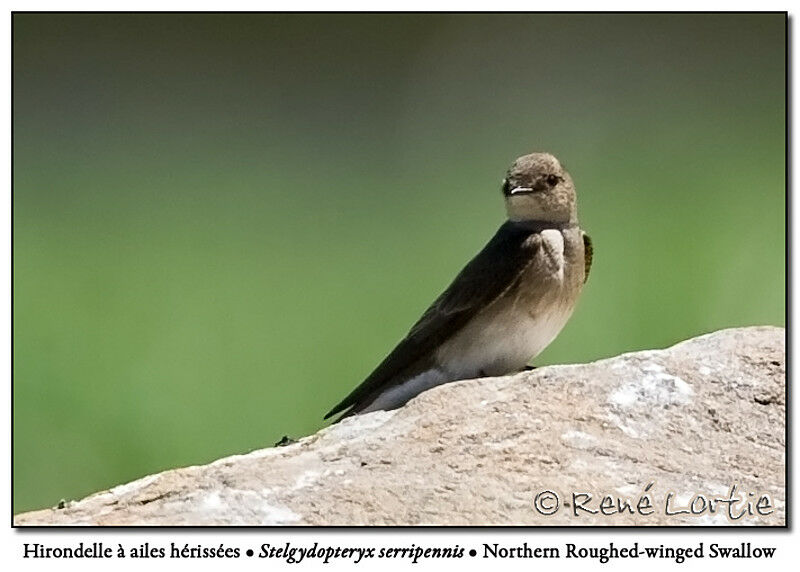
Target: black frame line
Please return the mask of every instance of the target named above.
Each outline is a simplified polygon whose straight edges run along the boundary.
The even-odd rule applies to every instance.
[[[11,422],[10,426],[11,442],[10,490],[11,528],[24,534],[28,531],[51,531],[56,534],[63,531],[76,531],[84,528],[94,533],[139,530],[170,533],[180,530],[218,533],[222,531],[306,531],[311,534],[327,531],[356,530],[380,533],[395,530],[453,531],[481,533],[490,530],[534,531],[541,533],[590,530],[600,533],[618,532],[657,533],[666,530],[690,531],[703,530],[728,533],[746,531],[771,532],[776,531],[791,532],[793,498],[789,470],[792,463],[791,434],[791,368],[790,351],[786,356],[785,411],[785,441],[786,461],[784,465],[785,523],[781,525],[732,524],[724,525],[664,525],[658,526],[610,525],[472,525],[468,526],[428,525],[226,525],[130,525],[112,526],[94,525],[82,527],[75,525],[18,525],[14,523],[13,503],[14,481],[14,253],[13,245],[14,223],[13,199],[14,195],[14,26],[13,19],[15,14],[38,15],[69,14],[82,15],[236,15],[260,14],[325,15],[490,15],[523,14],[595,15],[656,15],[785,14],[785,174],[785,270],[789,267],[791,244],[791,170],[790,163],[791,87],[790,48],[791,22],[788,11],[757,11],[507,11],[503,12],[481,11],[388,11],[384,12],[330,11],[120,11],[10,11],[11,71],[10,147],[11,171],[10,215],[11,271]],[[791,348],[791,273],[785,273],[785,316],[786,346]]]

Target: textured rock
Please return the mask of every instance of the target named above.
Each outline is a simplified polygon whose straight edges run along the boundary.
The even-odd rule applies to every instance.
[[[726,330],[689,340],[665,350],[635,352],[588,364],[553,366],[512,376],[457,382],[426,392],[401,409],[350,418],[291,445],[221,459],[211,464],[167,471],[102,492],[64,507],[17,515],[15,524],[188,525],[235,524],[300,524],[333,525],[374,524],[473,524],[728,525],[727,503],[718,503],[716,513],[666,515],[665,496],[673,490],[672,510],[684,507],[696,492],[711,498],[727,498],[730,485],[754,507],[762,493],[769,495],[773,513],[743,517],[738,524],[785,524],[785,334],[782,328],[756,327]],[[591,492],[596,496],[584,506],[597,510],[601,494],[629,499],[635,508],[642,490],[651,482],[652,515],[574,513],[572,492]],[[533,509],[536,495],[547,488],[559,494],[560,509],[548,517]],[[546,492],[538,501],[550,507]]]

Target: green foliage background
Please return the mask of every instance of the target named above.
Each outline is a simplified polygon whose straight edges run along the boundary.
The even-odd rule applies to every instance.
[[[300,436],[320,428],[322,415],[373,368],[504,219],[499,186],[504,170],[516,156],[539,149],[553,152],[566,164],[578,186],[581,221],[596,243],[593,273],[575,316],[537,363],[581,362],[636,349],[661,347],[714,329],[752,324],[785,324],[785,16],[769,15],[18,15],[13,16],[14,80],[14,511],[43,507],[157,471],[270,445],[284,434]]]

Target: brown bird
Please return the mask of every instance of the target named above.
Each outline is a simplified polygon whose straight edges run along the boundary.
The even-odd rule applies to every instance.
[[[508,219],[484,248],[464,268],[411,329],[407,335],[367,378],[327,414],[325,419],[343,411],[343,418],[354,414],[398,408],[423,391],[447,382],[478,377],[504,375],[521,370],[550,344],[572,314],[591,266],[592,248],[590,238],[578,225],[576,192],[571,177],[554,156],[546,153],[535,153],[520,157],[510,167],[502,184]]]

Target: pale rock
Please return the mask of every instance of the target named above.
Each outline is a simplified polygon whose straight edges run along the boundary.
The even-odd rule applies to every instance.
[[[754,503],[765,493],[774,505],[772,515],[743,517],[736,524],[784,525],[785,515],[785,330],[774,326],[724,330],[680,343],[668,349],[630,353],[588,364],[552,366],[510,376],[457,382],[428,390],[399,410],[354,416],[288,446],[224,458],[207,465],[170,470],[55,508],[16,515],[16,525],[516,525],[729,525],[723,504],[716,513],[666,515],[664,499],[670,490],[683,508],[697,492],[708,498],[727,498],[730,485]],[[589,492],[596,496],[587,506],[597,510],[600,494],[630,500],[634,507],[649,482],[654,508],[653,515],[573,513],[572,493]],[[545,489],[559,494],[559,510],[549,517],[534,510],[534,498]]]

